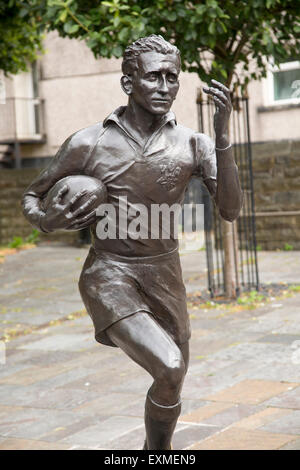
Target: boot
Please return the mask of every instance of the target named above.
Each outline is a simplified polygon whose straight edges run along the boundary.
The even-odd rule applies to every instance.
[[[152,400],[148,392],[145,407],[145,415],[146,439],[144,447],[144,450],[171,450],[172,446],[171,445],[172,436],[176,426],[177,421],[181,411],[181,401],[171,406],[160,405]]]

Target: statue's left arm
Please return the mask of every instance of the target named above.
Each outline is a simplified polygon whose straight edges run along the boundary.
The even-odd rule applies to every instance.
[[[216,110],[214,118],[214,125],[216,137],[215,151],[215,155],[217,170],[217,178],[213,179],[209,178],[205,179],[205,183],[211,194],[214,198],[220,214],[226,221],[234,221],[238,216],[242,207],[243,197],[240,185],[237,166],[235,162],[230,142],[228,128],[229,120],[232,108],[229,88],[212,79],[213,86],[202,89],[213,97],[216,106]]]

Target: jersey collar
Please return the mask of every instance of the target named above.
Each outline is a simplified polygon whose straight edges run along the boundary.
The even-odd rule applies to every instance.
[[[120,106],[108,116],[106,118],[103,122],[103,127],[107,127],[109,123],[114,122],[120,127],[123,128],[123,126],[119,118],[121,114],[125,111],[126,107],[127,106]],[[177,125],[176,117],[175,114],[171,111],[169,111],[169,112],[162,116],[161,121],[159,126],[160,128],[164,126],[169,123],[173,127]]]

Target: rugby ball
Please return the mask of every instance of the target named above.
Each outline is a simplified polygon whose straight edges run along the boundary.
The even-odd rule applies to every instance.
[[[53,187],[47,193],[43,200],[43,208],[46,213],[48,208],[54,203],[54,199],[58,194],[61,189],[65,186],[69,189],[63,195],[60,201],[64,204],[68,203],[75,195],[83,190],[87,190],[87,193],[82,195],[71,207],[71,212],[73,212],[89,200],[94,194],[96,197],[92,204],[88,207],[88,212],[95,210],[102,203],[106,202],[107,198],[107,193],[106,186],[98,179],[93,177],[82,175],[74,175],[65,177],[55,183]],[[64,228],[68,230],[68,227]]]

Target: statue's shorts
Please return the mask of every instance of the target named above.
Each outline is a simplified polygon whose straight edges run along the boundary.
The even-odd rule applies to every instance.
[[[79,283],[79,287],[82,299],[89,314],[93,321],[95,332],[95,339],[100,343],[111,346],[115,346],[108,337],[105,330],[113,324],[138,312],[148,312],[172,338],[176,344],[182,344],[190,339],[190,325],[186,302],[186,293],[182,278],[182,274],[178,250],[154,256],[140,257],[127,257],[105,252],[96,252],[92,247],[84,264]]]

